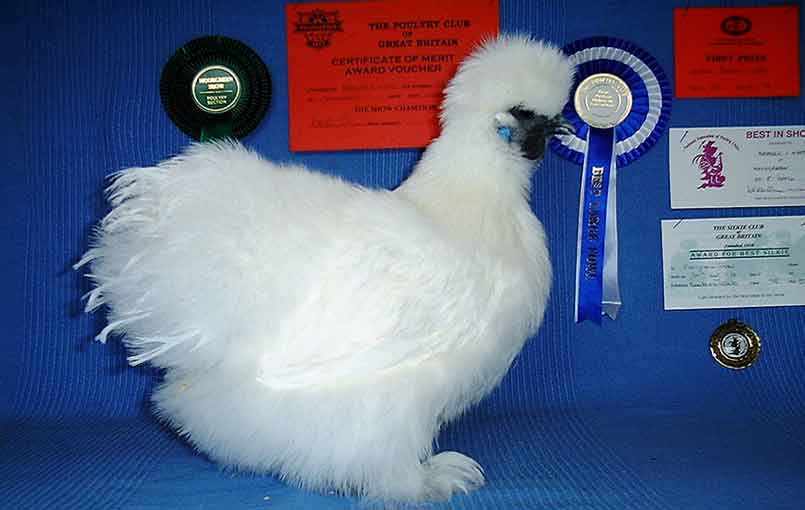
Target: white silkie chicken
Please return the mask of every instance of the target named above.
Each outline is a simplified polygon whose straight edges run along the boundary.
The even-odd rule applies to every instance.
[[[269,163],[237,142],[195,144],[183,154],[154,167],[128,169],[117,174],[108,191],[112,209],[98,226],[92,247],[77,266],[88,264],[96,287],[88,294],[87,310],[106,305],[109,323],[96,338],[104,342],[112,332],[121,334],[135,365],[146,361],[164,370],[164,380],[152,396],[156,413],[213,460],[242,469],[274,473],[289,483],[306,488],[356,494],[372,500],[416,502],[447,500],[455,491],[469,491],[485,481],[479,464],[456,451],[433,454],[433,443],[441,426],[480,400],[498,384],[525,342],[541,324],[552,274],[543,227],[529,207],[531,174],[549,136],[563,129],[559,116],[572,83],[573,67],[557,48],[523,36],[503,36],[480,45],[461,65],[447,87],[441,113],[441,135],[429,145],[410,178],[394,191],[365,189],[304,167]]]

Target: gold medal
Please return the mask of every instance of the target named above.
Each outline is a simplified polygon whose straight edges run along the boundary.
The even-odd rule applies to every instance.
[[[732,319],[717,328],[710,337],[710,350],[715,360],[724,367],[732,369],[743,369],[752,365],[760,355],[761,347],[761,340],[758,334],[749,326],[734,319]]]

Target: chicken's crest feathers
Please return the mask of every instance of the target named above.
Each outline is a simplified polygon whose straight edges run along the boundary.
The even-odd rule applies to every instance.
[[[464,121],[468,115],[480,115],[487,118],[516,106],[523,106],[537,113],[550,117],[559,114],[567,101],[574,74],[574,67],[561,50],[549,43],[533,39],[525,35],[502,35],[483,41],[461,64],[446,89],[440,117],[441,125],[445,127],[460,119]]]

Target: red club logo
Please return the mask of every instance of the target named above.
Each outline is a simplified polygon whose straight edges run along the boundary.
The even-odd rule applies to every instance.
[[[732,36],[739,36],[747,34],[752,29],[752,23],[750,19],[742,16],[730,16],[723,20],[720,26],[721,30],[726,34]]]

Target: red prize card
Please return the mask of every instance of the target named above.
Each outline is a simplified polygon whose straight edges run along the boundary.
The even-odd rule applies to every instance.
[[[674,14],[676,96],[680,98],[705,97],[745,97],[798,96],[800,92],[799,35],[799,5],[785,5],[772,7],[726,8],[675,8]]]
[[[290,147],[296,151],[424,147],[438,134],[438,113],[444,87],[460,62],[482,38],[497,35],[499,28],[498,0],[472,0],[435,2],[431,0],[381,1],[290,4],[286,6],[288,50]]]

